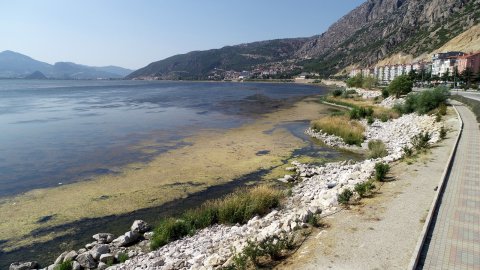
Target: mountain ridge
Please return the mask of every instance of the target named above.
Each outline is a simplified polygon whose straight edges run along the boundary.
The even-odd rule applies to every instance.
[[[318,73],[325,78],[353,65],[360,66],[371,66],[384,59],[396,54],[405,54],[410,55],[414,58],[431,52],[480,22],[480,0],[368,0],[341,18],[329,27],[324,33],[307,38],[299,38],[271,40],[226,47],[204,51],[196,51],[173,56],[150,64],[125,77],[131,79],[153,78],[162,79],[206,79],[208,74],[216,68],[230,68],[235,71],[252,70],[259,65],[268,65],[280,61],[290,61],[302,67],[307,71]],[[255,61],[245,59],[241,46],[254,51],[260,48],[263,52]],[[271,52],[279,49],[284,53],[283,57],[272,57]],[[294,45],[288,46],[281,46],[289,42],[293,41]]]
[[[131,70],[120,67],[113,66],[97,67],[78,64],[71,62],[57,62],[52,65],[47,63],[36,60],[26,55],[9,50],[0,52],[0,78],[26,78],[38,72],[49,78],[56,79],[95,79],[99,78],[112,79],[119,79],[124,77],[132,72]]]

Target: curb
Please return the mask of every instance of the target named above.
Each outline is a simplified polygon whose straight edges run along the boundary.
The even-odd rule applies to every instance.
[[[433,215],[438,206],[440,199],[442,193],[445,187],[445,183],[447,182],[447,177],[452,167],[454,159],[462,133],[464,125],[463,121],[456,107],[452,104],[455,111],[460,122],[459,129],[456,140],[454,146],[451,151],[447,164],[444,170],[440,181],[438,185],[437,193],[435,195],[432,203],[422,230],[420,235],[417,241],[417,244],[411,258],[409,265],[407,269],[415,270],[418,264],[421,254],[421,252],[425,242],[428,230],[430,227],[433,219]]]

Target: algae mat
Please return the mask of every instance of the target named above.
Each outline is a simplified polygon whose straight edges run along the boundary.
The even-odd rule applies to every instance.
[[[34,243],[43,242],[72,232],[69,231],[54,232],[38,237],[31,236],[33,231],[76,221],[82,219],[122,214],[145,208],[158,206],[176,199],[185,198],[190,194],[204,190],[211,186],[223,184],[241,176],[263,169],[269,169],[283,164],[283,161],[291,155],[292,151],[303,146],[305,142],[284,129],[280,124],[295,121],[316,119],[328,113],[327,107],[319,104],[312,98],[308,98],[290,107],[267,114],[251,123],[228,130],[205,130],[180,142],[182,146],[162,154],[147,163],[132,163],[121,168],[118,173],[99,176],[89,181],[80,182],[54,188],[34,190],[18,196],[0,199],[0,215],[5,218],[0,219],[0,242],[3,242],[2,249],[6,251]],[[146,142],[136,147],[145,147],[153,142]]]

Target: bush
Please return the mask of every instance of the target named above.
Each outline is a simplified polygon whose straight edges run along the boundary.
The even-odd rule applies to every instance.
[[[187,211],[178,218],[169,218],[165,219],[156,227],[151,242],[151,248],[156,249],[170,242],[192,234],[197,230],[219,223],[224,224],[234,224],[238,223],[243,224],[256,215],[263,215],[267,213],[272,209],[279,206],[282,193],[266,186],[260,186],[248,189],[241,189],[221,199],[208,201],[197,208]]]
[[[412,138],[412,144],[416,150],[428,149],[430,145],[429,144],[430,138],[431,140],[431,135],[427,132],[423,132],[416,135]]]
[[[386,175],[390,169],[390,166],[387,164],[382,163],[378,162],[380,163],[376,163],[375,168],[375,179],[379,181],[381,181],[385,180]]]
[[[368,157],[373,159],[378,158],[385,157],[388,153],[388,152],[384,143],[380,140],[372,140],[368,142],[369,153]]]
[[[394,95],[398,98],[402,95],[403,95],[407,94],[411,92],[413,87],[413,83],[407,75],[403,75],[397,77],[392,81],[388,87],[388,91],[390,95]]]
[[[406,146],[404,146],[403,149],[404,152],[406,157],[411,157],[413,154],[413,150],[410,148]]]
[[[447,132],[447,131],[443,125],[440,130],[440,135],[439,133],[441,140],[442,138],[442,140],[446,138]]]
[[[350,200],[353,195],[353,192],[349,189],[348,188],[344,190],[339,194],[338,195],[337,199],[339,203],[345,205],[349,204]]]
[[[378,81],[375,77],[371,76],[366,76],[368,77],[364,77],[362,83],[362,87],[366,89],[371,89],[375,87],[378,83]]]
[[[67,260],[65,261],[64,261],[60,264],[54,267],[54,270],[71,270],[73,269],[73,265],[71,260]]]
[[[380,121],[382,122],[386,122],[390,119],[389,115],[385,114],[382,114],[380,117]]]
[[[370,125],[374,123],[374,119],[373,116],[368,116],[367,119],[367,124]]]
[[[449,93],[447,89],[443,87],[438,87],[432,90],[427,90],[417,93],[409,95],[407,97],[404,104],[401,106],[396,106],[395,108],[398,112],[403,113],[411,113],[416,112],[419,114],[425,114],[435,109],[443,104],[444,106],[447,99],[448,99]]]
[[[383,98],[387,98],[391,95],[390,94],[388,90],[388,88],[383,88],[382,91],[382,96]]]
[[[371,194],[371,192],[375,187],[375,185],[370,181],[366,181],[368,182],[361,183],[357,183],[354,188],[354,189],[359,195],[362,198]]]
[[[332,94],[334,97],[338,97],[342,95],[344,91],[341,89],[335,89],[332,93]]]
[[[447,113],[447,107],[445,103],[441,103],[438,108],[438,110],[439,114],[445,116]]]
[[[374,112],[373,108],[369,107],[354,107],[349,113],[350,119],[362,119],[369,116],[372,116]]]
[[[359,74],[355,76],[348,79],[347,79],[346,83],[348,87],[362,87],[363,80],[363,76],[360,74]]]
[[[356,121],[352,121],[348,119],[344,116],[328,116],[312,122],[311,126],[315,130],[324,132],[330,135],[334,135],[339,137],[343,139],[346,144],[353,145],[360,145],[364,140],[364,134],[365,129],[360,123]]]

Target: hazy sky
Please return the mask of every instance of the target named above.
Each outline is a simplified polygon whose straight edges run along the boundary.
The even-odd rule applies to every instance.
[[[185,53],[192,50],[201,50],[254,41],[291,37],[305,37],[322,33],[334,22],[352,9],[361,4],[364,0],[252,0],[240,1],[216,0],[87,0],[74,1],[61,0],[0,0],[0,51],[9,50],[20,52],[38,60],[53,63],[57,61],[69,61],[89,65],[117,65],[134,69],[142,67],[152,62],[180,53]]]

